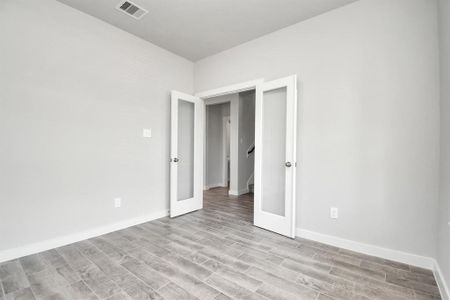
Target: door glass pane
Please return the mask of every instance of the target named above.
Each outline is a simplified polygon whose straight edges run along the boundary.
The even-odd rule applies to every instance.
[[[262,102],[263,106],[262,123],[262,142],[263,146],[262,153],[262,196],[261,203],[263,211],[283,216],[285,216],[285,178],[286,168],[285,164],[286,150],[286,88],[281,88],[264,92]]]
[[[178,100],[178,158],[179,160],[177,164],[178,168],[177,186],[177,200],[180,201],[193,198],[194,176],[194,120],[195,108],[194,103],[182,100]]]

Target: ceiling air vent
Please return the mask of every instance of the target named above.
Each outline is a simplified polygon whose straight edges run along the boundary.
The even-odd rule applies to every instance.
[[[117,7],[117,9],[136,19],[139,19],[143,17],[148,11],[144,9],[129,1],[124,1],[126,2],[121,2]]]

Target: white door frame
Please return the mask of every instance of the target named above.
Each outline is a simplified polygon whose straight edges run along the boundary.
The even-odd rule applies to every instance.
[[[217,99],[210,99],[220,96],[228,95],[256,89],[257,85],[261,86],[264,82],[264,79],[257,79],[249,81],[235,84],[215,89],[213,89],[201,92],[195,93],[194,96],[201,98],[204,104],[205,110],[205,114],[203,126],[204,130],[203,151],[205,153],[204,157],[203,166],[203,177],[206,181],[207,175],[207,159],[206,155],[207,151],[207,141],[206,110],[206,105],[220,104],[230,102],[226,99],[220,99],[218,102]],[[204,184],[205,189],[209,189],[208,188],[205,180]],[[230,110],[231,108],[231,102],[230,104]]]
[[[203,92],[195,93],[195,96],[200,98],[204,100],[206,104],[206,100],[210,98],[221,96],[238,93],[251,90],[256,89],[257,86],[263,83],[264,83],[264,79],[255,79],[255,80],[244,82],[223,87],[215,89],[209,90]]]
[[[262,93],[263,89],[264,80],[265,79],[261,78],[250,81],[235,84],[227,86],[201,92],[195,93],[195,96],[203,100],[204,106],[205,108],[207,104],[216,104],[222,102],[216,102],[212,101],[208,102],[208,99],[215,97],[221,96],[238,93],[246,91],[258,89],[261,93],[256,93],[254,97],[262,97]],[[296,217],[295,198],[293,206],[292,215],[293,220],[292,224],[293,230],[292,228],[293,235],[290,237],[294,237],[295,231]],[[205,131],[203,143],[204,147],[204,153],[206,153],[206,133]],[[204,122],[203,127],[206,132],[206,127]],[[297,97],[297,93],[295,91],[295,97]],[[294,182],[294,190],[295,188],[296,182]],[[294,133],[295,135],[296,128],[294,128]],[[204,168],[204,176],[206,171]],[[206,166],[206,163],[203,164]],[[205,118],[202,119],[205,120]]]

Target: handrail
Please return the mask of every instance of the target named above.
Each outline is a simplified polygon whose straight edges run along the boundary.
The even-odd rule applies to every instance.
[[[255,145],[253,144],[248,148],[247,153],[247,157],[249,157],[255,150]]]

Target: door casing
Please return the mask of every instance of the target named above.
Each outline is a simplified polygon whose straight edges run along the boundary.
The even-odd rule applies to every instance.
[[[202,99],[202,110],[201,125],[203,129],[202,140],[203,138],[202,161],[202,175],[200,179],[203,187],[203,179],[206,172],[206,165],[204,152],[206,154],[206,142],[205,109],[208,99],[215,97],[238,93],[251,90],[261,91],[262,93],[264,86],[264,79],[256,79],[254,80],[240,83],[201,92],[195,93],[194,97]],[[296,213],[295,201],[296,202],[295,198],[294,198],[292,210],[292,227],[291,232],[288,236],[294,239],[295,235]],[[294,175],[293,180],[293,188],[291,192],[295,194],[295,187],[299,182]],[[293,76],[285,77],[296,81],[296,75],[291,75]],[[296,137],[297,124],[295,119],[294,133]],[[201,197],[201,207],[197,208],[198,209],[203,207],[203,197]],[[294,169],[297,165],[296,159],[292,162],[294,165]],[[296,104],[297,102],[297,91],[295,88],[295,92]],[[262,97],[262,94],[256,93],[256,97]],[[294,146],[294,159],[296,150]],[[297,106],[294,107],[297,111]],[[255,181],[255,188],[257,183]],[[257,224],[253,223],[256,227]],[[283,78],[279,80],[286,79]]]

